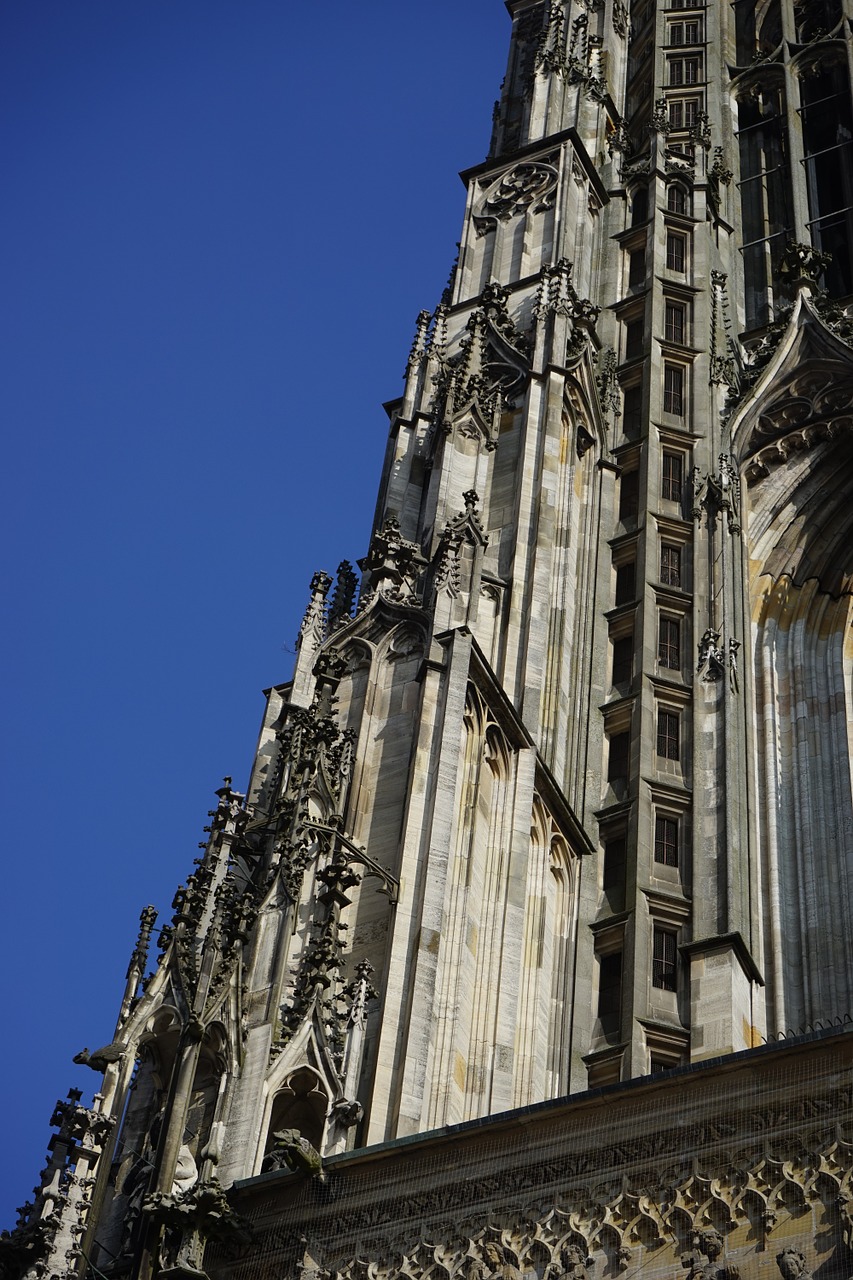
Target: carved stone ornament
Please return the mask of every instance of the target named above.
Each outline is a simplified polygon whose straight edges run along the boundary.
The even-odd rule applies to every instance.
[[[296,1129],[284,1129],[272,1133],[272,1144],[262,1164],[262,1173],[271,1172],[286,1169],[316,1177],[322,1173],[322,1161],[318,1152],[306,1138]]]
[[[720,645],[720,633],[710,628],[703,633],[699,642],[698,653],[697,671],[706,681],[715,682],[721,678],[725,670],[725,661],[723,651]]]
[[[482,212],[505,221],[517,214],[529,211],[535,213],[544,211],[553,207],[558,179],[558,170],[552,165],[540,162],[529,162],[516,165],[498,178],[486,191],[481,208]]]
[[[727,454],[719,454],[719,473],[702,476],[699,467],[694,467],[693,473],[694,487],[693,518],[700,520],[704,510],[710,522],[714,522],[719,515],[725,514],[730,534],[740,534],[741,527],[739,517],[740,495],[740,482],[737,470]]]
[[[779,266],[779,275],[791,291],[804,287],[813,287],[832,259],[832,255],[820,252],[811,245],[797,242],[789,242],[782,255]]]

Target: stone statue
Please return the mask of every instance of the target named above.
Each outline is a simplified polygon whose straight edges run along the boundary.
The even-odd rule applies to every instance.
[[[576,1243],[567,1243],[562,1246],[558,1253],[557,1260],[550,1264],[545,1275],[551,1280],[588,1280],[588,1275],[586,1269],[586,1254]]]
[[[805,1256],[799,1251],[791,1247],[784,1249],[777,1254],[776,1261],[783,1280],[811,1280],[811,1274],[807,1266]]]
[[[503,1246],[490,1242],[485,1245],[483,1250],[486,1261],[490,1268],[490,1275],[501,1280],[521,1280],[521,1272],[512,1260],[508,1250]]]
[[[295,1129],[283,1129],[272,1133],[272,1144],[263,1160],[261,1172],[265,1173],[287,1169],[315,1176],[322,1173],[322,1162],[319,1152]]]

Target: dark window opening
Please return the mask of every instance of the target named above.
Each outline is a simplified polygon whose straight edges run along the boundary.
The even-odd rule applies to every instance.
[[[630,681],[633,675],[634,643],[633,633],[631,635],[619,637],[613,641],[612,652],[612,684],[618,684]]]
[[[785,101],[782,88],[774,85],[763,86],[757,97],[746,99],[738,103],[738,135],[740,158],[740,192],[746,313],[747,328],[751,328],[768,322],[774,301],[774,286],[779,277],[780,258],[793,228],[793,207],[788,160],[788,145]]]
[[[604,845],[603,878],[602,884],[603,890],[613,910],[621,910],[624,900],[624,894],[626,859],[626,841],[624,837],[618,837],[607,840]]]
[[[648,189],[645,187],[639,187],[633,195],[631,206],[631,224],[635,226],[645,222],[648,217]]]
[[[640,357],[644,351],[644,321],[642,318],[625,322],[625,359],[629,360]]]
[[[633,438],[640,434],[642,425],[642,387],[640,383],[623,389],[623,431],[625,435]]]
[[[627,780],[629,769],[630,735],[626,730],[611,735],[609,739],[608,782],[612,783],[618,781]]]
[[[633,251],[630,255],[629,262],[629,276],[628,281],[629,287],[635,287],[642,286],[645,282],[645,249]]]
[[[618,1029],[621,1017],[621,992],[622,958],[621,951],[599,957],[599,989],[597,1014],[604,1031],[611,1032]]]
[[[635,599],[636,581],[636,567],[634,561],[618,565],[616,569],[615,594],[615,604],[619,606],[631,602]]]
[[[619,519],[623,520],[636,516],[638,511],[639,495],[639,473],[637,469],[623,472],[620,481],[619,514]]]
[[[848,73],[843,65],[833,64],[802,80],[803,105],[800,109],[806,155],[804,162],[810,214],[809,226],[813,243],[819,251],[831,254],[832,260],[824,272],[822,282],[832,296],[839,297],[853,292],[853,265],[850,260],[853,243],[853,113],[851,109]]]

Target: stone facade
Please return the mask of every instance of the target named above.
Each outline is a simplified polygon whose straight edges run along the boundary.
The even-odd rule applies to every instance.
[[[853,325],[848,315],[853,175],[848,20],[840,1],[721,5],[511,0],[512,41],[488,159],[470,171],[459,259],[437,307],[418,316],[401,398],[393,403],[375,524],[364,558],[312,579],[292,681],[271,688],[248,791],[220,787],[201,858],[177,895],[154,971],[145,977],[154,914],[144,912],[112,1041],[80,1058],[104,1077],[92,1108],[64,1103],[43,1184],[2,1250],[8,1276],[200,1274],[480,1276],[594,1279],[639,1267],[717,1280],[748,1274],[840,1276],[849,1242],[849,1047],[845,1034],[761,1049],[768,1039],[851,1020],[853,580]]]

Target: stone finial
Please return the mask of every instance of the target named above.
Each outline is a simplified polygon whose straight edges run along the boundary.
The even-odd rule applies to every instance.
[[[783,252],[779,265],[779,275],[790,291],[795,292],[804,288],[812,289],[831,261],[833,255],[818,251],[813,245],[797,242],[789,242]]]

